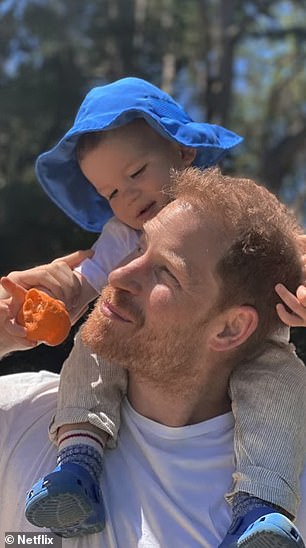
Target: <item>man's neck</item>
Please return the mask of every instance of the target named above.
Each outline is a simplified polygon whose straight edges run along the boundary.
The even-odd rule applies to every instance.
[[[144,380],[139,381],[133,374],[129,374],[129,379],[128,398],[133,408],[140,414],[150,419],[170,427],[178,427],[198,423],[215,417],[230,411],[231,407],[230,400],[228,396],[228,377],[206,379],[206,382],[197,386],[190,387],[190,390],[180,391],[179,389],[176,393],[169,394],[164,387],[154,385]]]

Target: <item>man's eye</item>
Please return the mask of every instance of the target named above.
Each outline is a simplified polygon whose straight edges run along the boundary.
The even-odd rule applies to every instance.
[[[178,286],[180,285],[177,279],[167,267],[162,267],[161,270],[162,273],[164,274],[174,282]]]
[[[143,166],[138,170],[132,174],[131,173],[131,178],[135,178],[145,171],[146,167],[146,165]]]
[[[112,199],[113,198],[114,198],[118,192],[118,190],[116,189],[109,195],[108,200],[111,201]]]

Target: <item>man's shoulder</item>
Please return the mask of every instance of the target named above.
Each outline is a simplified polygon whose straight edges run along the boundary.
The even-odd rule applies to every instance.
[[[6,375],[0,377],[0,419],[1,443],[0,452],[4,454],[2,448],[6,448],[5,452],[6,456],[10,451],[14,452],[15,448],[27,437],[32,439],[36,439],[36,434],[41,435],[43,431],[48,432],[44,426],[41,430],[41,424],[49,423],[56,407],[56,399],[59,380],[59,376],[53,373],[46,371],[29,372]]]
[[[4,409],[7,410],[21,403],[34,397],[39,397],[39,395],[50,391],[55,392],[57,391],[60,376],[49,371],[42,370],[38,372],[24,372],[0,376],[0,409]]]

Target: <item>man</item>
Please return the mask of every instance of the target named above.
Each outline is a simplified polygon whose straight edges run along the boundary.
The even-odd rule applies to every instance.
[[[228,393],[229,378],[237,364],[256,353],[262,343],[279,325],[275,309],[274,284],[280,280],[294,290],[300,278],[299,256],[293,235],[294,225],[275,200],[253,183],[237,179],[223,178],[215,169],[205,176],[192,169],[178,180],[175,200],[146,225],[141,247],[126,264],[112,272],[107,286],[82,331],[82,338],[96,354],[88,355],[79,336],[74,351],[94,369],[100,382],[96,353],[129,371],[128,397],[123,403],[121,428],[117,449],[106,454],[103,491],[106,509],[106,528],[102,534],[64,541],[68,546],[147,547],[151,546],[216,547],[225,535],[231,520],[229,507],[224,500],[224,493],[230,490],[233,468],[233,421]],[[58,377],[47,373],[38,373],[2,378],[1,440],[2,444],[1,485],[7,499],[0,516],[1,530],[35,531],[23,517],[24,494],[37,476],[54,465],[55,453],[48,443],[46,430],[54,409]],[[283,257],[277,268],[273,267],[280,248],[270,246],[270,255],[260,253],[261,244],[272,237],[282,239]],[[302,477],[303,498],[298,519],[301,534],[305,535],[306,473]],[[267,270],[256,276],[255,272],[260,256],[265,258],[261,264]],[[271,214],[278,220],[286,218],[286,223],[272,224]],[[245,261],[241,258],[246,249],[252,255]],[[239,240],[238,235],[247,234],[249,239]]]

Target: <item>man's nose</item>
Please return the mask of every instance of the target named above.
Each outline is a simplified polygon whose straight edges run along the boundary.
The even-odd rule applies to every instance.
[[[136,296],[140,294],[142,290],[143,286],[143,270],[140,258],[137,258],[124,265],[118,267],[109,274],[108,279],[109,284],[115,288],[121,289],[127,291]]]

